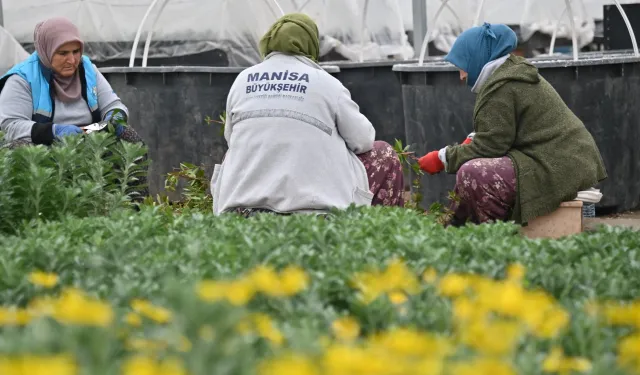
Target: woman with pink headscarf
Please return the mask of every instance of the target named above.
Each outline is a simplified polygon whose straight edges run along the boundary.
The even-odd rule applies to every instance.
[[[125,142],[143,142],[136,132],[127,124],[128,110],[96,67],[83,53],[84,44],[75,25],[65,18],[56,17],[41,22],[36,26],[34,34],[35,52],[0,78],[0,128],[5,135],[5,147],[12,148],[36,144],[50,145],[56,140],[71,135],[83,133],[82,127],[106,121],[112,123],[117,137]]]

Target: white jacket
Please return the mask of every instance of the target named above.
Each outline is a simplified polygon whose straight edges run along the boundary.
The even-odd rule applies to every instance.
[[[359,112],[359,108],[343,85],[311,60],[303,57],[272,53],[261,63],[245,70],[237,77],[230,91],[227,102],[227,119],[224,133],[229,149],[222,164],[215,166],[211,186],[214,201],[213,210],[216,215],[235,208],[262,208],[284,213],[300,212],[304,213],[325,212],[333,208],[346,208],[353,203],[357,205],[370,205],[374,194],[370,193],[366,170],[356,155],[372,150],[376,132],[371,123]]]

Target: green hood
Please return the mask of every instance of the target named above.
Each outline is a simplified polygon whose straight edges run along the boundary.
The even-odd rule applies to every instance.
[[[260,41],[260,51],[263,58],[273,52],[281,52],[287,54],[305,56],[317,62],[319,57],[319,32],[316,24],[308,15],[297,13],[284,16],[274,23]]]
[[[506,62],[501,66],[490,76],[485,84],[481,88],[477,96],[474,118],[478,111],[483,106],[487,99],[491,97],[491,94],[500,88],[505,84],[511,81],[517,81],[532,84],[536,84],[540,82],[541,78],[539,74],[538,68],[533,65],[526,59],[515,55],[510,55]]]

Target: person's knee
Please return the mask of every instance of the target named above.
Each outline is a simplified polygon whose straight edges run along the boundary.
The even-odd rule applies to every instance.
[[[474,161],[470,161],[463,164],[459,169],[456,175],[457,182],[460,183],[465,180],[469,181],[477,179],[481,172],[480,167]]]
[[[385,150],[393,150],[393,147],[388,143],[387,142],[378,140],[379,141],[374,141],[373,149],[378,150],[384,151]]]

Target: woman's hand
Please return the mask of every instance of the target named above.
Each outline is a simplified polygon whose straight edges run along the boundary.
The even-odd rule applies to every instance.
[[[443,162],[439,159],[439,151],[432,151],[418,160],[418,163],[421,169],[431,175],[435,175],[443,171],[445,167]]]
[[[105,116],[104,120],[108,122],[114,127],[114,130],[117,137],[120,137],[125,130],[125,127],[121,124],[127,122],[127,116],[121,109],[115,109],[108,112]]]
[[[60,139],[66,136],[78,134],[82,134],[83,133],[82,129],[77,126],[73,125],[53,124],[53,128],[52,129],[54,136],[58,139]]]
[[[475,132],[471,133],[470,133],[466,139],[462,144],[465,145],[471,144],[475,136]]]

